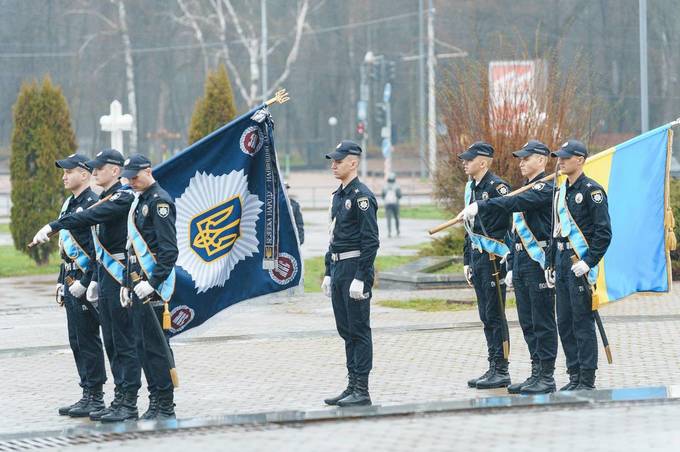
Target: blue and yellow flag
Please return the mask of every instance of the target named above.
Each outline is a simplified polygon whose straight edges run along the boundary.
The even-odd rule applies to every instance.
[[[278,167],[274,143],[272,118],[267,108],[263,105],[238,118],[195,143],[174,157],[154,168],[153,173],[157,181],[174,199],[176,207],[176,225],[179,256],[176,265],[176,287],[170,303],[171,315],[171,334],[175,335],[197,326],[227,307],[242,301],[291,288],[300,285],[303,269],[295,225]]]
[[[607,193],[612,227],[612,240],[609,248],[599,265],[597,292],[601,303],[617,300],[637,292],[669,292],[672,280],[670,257],[670,250],[675,248],[674,221],[669,201],[670,165],[672,138],[671,124],[667,124],[629,140],[621,144],[595,155],[586,161],[585,173],[602,185]]]

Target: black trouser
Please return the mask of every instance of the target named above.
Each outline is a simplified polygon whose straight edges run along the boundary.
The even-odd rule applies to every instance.
[[[555,295],[554,290],[547,287],[544,272],[539,263],[535,261],[524,250],[514,252],[513,271],[512,276],[519,320],[525,340],[528,346],[532,362],[547,361],[554,361],[557,353],[557,329],[555,315]]]
[[[571,257],[573,250],[566,249],[562,251],[558,249],[555,260],[557,305],[557,322],[563,350],[566,356],[566,364],[569,369],[577,368],[590,370],[597,369],[597,340],[590,288],[587,284],[584,277],[577,278],[571,270]]]
[[[173,386],[170,374],[170,367],[163,342],[167,342],[167,337],[160,329],[159,319],[162,315],[163,306],[150,309],[149,305],[143,304],[131,289],[133,301],[132,309],[137,355],[145,375],[149,392],[173,390]]]
[[[65,304],[75,319],[76,332],[75,336],[78,352],[73,351],[76,358],[76,365],[81,378],[81,385],[92,388],[102,385],[106,382],[106,375],[103,349],[99,329],[100,325],[97,312],[85,300],[85,294],[82,299],[77,299],[70,294],[68,286],[65,284],[64,290]],[[72,341],[71,333],[68,340]]]
[[[385,204],[385,213],[387,221],[388,232],[391,236],[391,227],[392,219],[394,219],[396,229],[396,233],[399,234],[400,230],[399,219],[399,204]]]
[[[98,278],[99,282],[98,289],[100,318],[104,342],[116,386],[120,386],[124,391],[139,390],[140,384],[141,367],[137,358],[134,332],[133,327],[132,314],[129,309],[122,307],[120,303],[120,284],[99,264],[98,271]]]
[[[85,368],[83,359],[80,352],[80,348],[78,340],[78,328],[77,323],[79,315],[80,306],[76,299],[71,296],[66,296],[66,291],[64,294],[64,306],[66,311],[67,321],[67,327],[70,347],[72,351],[80,381],[79,385],[82,387],[88,387],[87,382],[87,374]]]
[[[349,295],[349,288],[357,270],[358,258],[352,258],[339,261],[331,264],[331,278],[332,304],[338,333],[345,342],[346,358],[346,364],[349,373],[360,377],[368,376],[372,368],[373,353],[372,346],[372,336],[370,324],[370,311],[371,289],[373,282],[372,275],[364,284],[364,293],[369,293],[369,298],[362,300],[351,299]]]
[[[484,332],[486,340],[489,361],[498,361],[504,359],[503,350],[503,330],[504,326],[501,314],[495,277],[493,275],[493,266],[487,253],[472,249],[471,257],[472,281],[476,292],[479,315],[484,327]],[[499,271],[499,276],[503,305],[505,305],[506,289],[505,284],[502,283],[505,275],[505,265],[500,263],[500,258],[496,257],[496,267]]]

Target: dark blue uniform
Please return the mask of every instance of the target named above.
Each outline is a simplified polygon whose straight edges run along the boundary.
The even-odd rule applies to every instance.
[[[476,292],[479,315],[484,327],[489,363],[497,363],[504,361],[502,344],[504,327],[498,300],[498,294],[492,265],[488,253],[473,248],[467,234],[464,246],[464,264],[472,267],[472,281]],[[510,223],[508,214],[495,212],[488,209],[484,211],[480,210],[474,221],[473,232],[501,241],[505,241]],[[511,191],[508,183],[489,170],[482,178],[479,183],[472,181],[472,197],[471,202],[487,200],[503,196]],[[502,284],[506,269],[497,261],[497,265],[500,271],[499,277]],[[501,288],[503,304],[505,304],[506,289],[503,283]]]
[[[87,287],[92,279],[95,266],[93,246],[91,232],[88,227],[68,229],[78,244],[91,258],[89,267],[83,272],[76,265],[63,251],[61,255],[63,260],[60,273],[60,282],[64,284],[64,296],[70,345],[73,352],[80,379],[81,387],[101,390],[101,386],[105,383],[106,379],[105,367],[102,344],[99,331],[99,317],[95,306],[87,302],[84,295],[78,299],[71,294],[65,281],[67,277],[80,281],[83,286]],[[83,211],[96,202],[98,196],[88,188],[76,197],[72,197],[66,209],[61,216],[66,216],[74,213]]]
[[[374,280],[374,262],[379,246],[379,238],[377,220],[377,202],[372,192],[356,178],[343,188],[334,191],[330,216],[333,225],[330,245],[325,257],[325,275],[331,277],[332,303],[338,332],[345,342],[347,368],[350,376],[368,379],[368,375],[372,368],[372,339],[370,323],[370,308],[371,290]],[[350,285],[354,279],[364,282],[364,293],[368,295],[367,299],[359,300],[350,298],[349,291]],[[343,258],[344,253],[359,252],[359,257]]]
[[[571,271],[573,251],[565,238],[557,237],[554,251],[555,255],[554,266],[556,275],[557,319],[559,333],[566,358],[566,365],[570,374],[584,370],[593,372],[597,367],[597,342],[591,292],[584,277],[578,277]],[[591,268],[595,268],[604,255],[611,241],[612,233],[606,193],[601,185],[583,174],[571,186],[567,180],[566,203],[574,221],[585,237],[589,247],[587,254],[581,259]]]
[[[544,269],[539,263],[531,258],[525,249],[519,236],[515,231],[513,247],[507,261],[507,268],[512,269],[512,280],[516,298],[519,321],[531,356],[533,378],[538,377],[541,363],[545,370],[553,369],[557,351],[557,330],[555,316],[555,293],[546,283]],[[515,196],[500,197],[478,202],[480,213],[490,210],[510,215],[514,212],[523,212],[526,223],[540,247],[547,251],[551,233],[551,225],[553,183],[537,182],[546,175],[542,173],[526,183],[533,188]],[[519,392],[524,384],[519,384],[515,392]],[[528,379],[525,383],[534,383]],[[550,378],[553,370],[549,370]],[[508,389],[512,392],[512,386]]]
[[[165,281],[174,267],[178,254],[175,224],[176,212],[174,203],[169,194],[155,182],[145,191],[139,195],[139,201],[133,214],[134,221],[136,226],[155,258],[156,264],[148,282],[156,289]],[[132,290],[133,304],[133,319],[136,336],[137,353],[142,365],[150,394],[158,393],[159,403],[164,401],[172,407],[173,384],[170,375],[170,369],[163,342],[167,341],[167,337],[160,337],[157,324],[161,318],[163,303],[159,296],[154,292],[151,303],[154,307],[155,315],[139,300]],[[135,258],[131,257],[128,271],[142,275],[141,267]],[[130,255],[135,254],[130,249]]]
[[[131,315],[128,310],[122,307],[119,300],[120,284],[111,276],[102,263],[97,262],[95,278],[98,283],[99,311],[105,347],[107,351],[117,393],[138,390],[140,386],[140,376],[141,372],[135,349]],[[102,245],[107,251],[123,263],[126,263],[127,217],[134,195],[129,189],[123,189],[119,181],[100,195],[100,200],[109,196],[109,200],[84,211],[64,216],[50,224],[53,230],[81,228],[88,228],[96,225],[97,234]]]

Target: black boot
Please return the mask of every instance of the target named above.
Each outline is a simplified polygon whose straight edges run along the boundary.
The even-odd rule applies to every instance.
[[[349,372],[348,377],[348,384],[346,388],[342,393],[337,396],[332,398],[328,398],[324,400],[324,403],[328,405],[337,405],[338,401],[350,395],[354,391],[355,381],[353,374]]]
[[[156,392],[151,392],[149,395],[149,403],[147,411],[140,417],[140,420],[146,420],[155,419],[158,414],[158,396]]]
[[[545,394],[555,392],[556,388],[554,377],[554,360],[549,361],[543,361],[539,364],[541,369],[539,375],[535,382],[529,385],[522,387],[520,393],[523,394]]]
[[[564,386],[559,389],[559,391],[568,391],[575,390],[579,383],[580,379],[580,375],[579,368],[575,367],[574,368],[570,368],[566,371],[569,375],[569,382]]]
[[[122,401],[123,397],[123,392],[121,386],[116,386],[114,389],[114,398],[111,403],[110,406],[98,411],[91,412],[89,416],[91,421],[97,421],[101,420],[102,416],[110,413],[118,407]]]
[[[88,417],[91,412],[98,411],[105,408],[105,404],[103,398],[104,395],[101,384],[98,387],[90,388],[89,392],[87,402],[80,406],[72,408],[67,414],[71,417]]]
[[[366,406],[372,404],[368,389],[368,375],[364,376],[357,376],[355,379],[355,386],[353,391],[351,394],[337,402],[337,406],[343,407],[356,406]]]
[[[175,406],[174,401],[174,393],[172,389],[166,391],[162,391],[158,393],[158,413],[154,420],[160,420],[175,419],[176,415],[174,409]]]
[[[125,392],[119,406],[109,413],[101,417],[101,422],[105,423],[116,422],[122,422],[128,420],[135,420],[138,418],[137,399],[137,390],[131,390]]]
[[[496,360],[494,371],[486,378],[478,381],[476,385],[476,389],[489,389],[507,387],[512,383],[508,371],[508,360]]]
[[[516,394],[520,393],[523,387],[531,385],[537,381],[540,371],[540,363],[536,361],[532,361],[531,366],[531,375],[524,381],[520,383],[512,384],[508,386],[508,393],[512,394]]]
[[[575,390],[592,390],[596,389],[595,386],[595,381],[596,375],[595,377],[596,369],[580,369],[580,378],[579,383]]]
[[[58,411],[59,415],[65,416],[68,415],[70,410],[83,405],[86,404],[89,397],[89,388],[85,387],[82,390],[82,395],[81,399],[74,403],[68,406],[59,407]]]
[[[495,368],[495,363],[494,361],[490,361],[488,370],[482,375],[479,377],[468,380],[467,385],[471,388],[476,388],[476,383],[481,380],[488,378],[493,372]]]

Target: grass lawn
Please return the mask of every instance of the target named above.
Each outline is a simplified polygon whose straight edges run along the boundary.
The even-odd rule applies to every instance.
[[[456,302],[453,300],[449,300],[433,298],[424,298],[422,299],[400,300],[384,300],[379,303],[381,306],[402,309],[408,309],[431,312],[442,311],[456,311],[477,309],[476,303],[469,304]],[[514,298],[509,298],[506,303],[506,309],[513,308],[516,306]]]
[[[400,206],[400,218],[415,219],[432,219],[447,220],[452,217],[450,213],[439,207],[433,204],[423,204],[425,205],[409,206]],[[378,212],[378,218],[385,218],[385,209],[381,208]]]
[[[324,257],[305,258],[305,273],[304,280],[305,292],[321,292],[320,286],[325,272]],[[377,272],[388,270],[415,260],[418,256],[377,256],[375,264]]]
[[[11,245],[0,246],[0,277],[18,276],[22,276],[42,274],[58,274],[60,260],[56,252],[51,256],[49,264],[40,267],[31,259],[26,255],[18,251]]]

